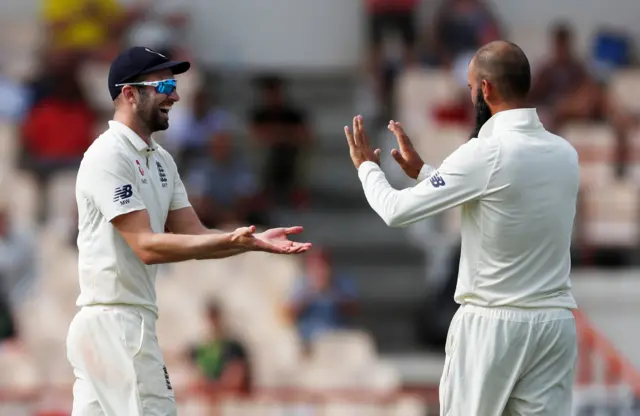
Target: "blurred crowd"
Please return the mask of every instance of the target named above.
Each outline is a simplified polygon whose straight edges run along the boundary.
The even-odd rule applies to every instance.
[[[37,190],[36,223],[42,228],[51,223],[51,182],[59,175],[75,173],[86,148],[105,127],[113,112],[105,84],[95,81],[104,78],[111,59],[127,45],[144,45],[175,59],[191,59],[195,67],[178,83],[181,100],[170,113],[170,128],[159,135],[161,143],[174,155],[194,207],[207,227],[223,228],[249,223],[264,227],[272,225],[272,213],[281,207],[303,211],[312,207],[302,169],[306,154],[314,149],[314,130],[304,103],[292,101],[287,92],[287,78],[279,74],[261,74],[254,79],[255,99],[244,114],[232,114],[217,97],[215,70],[199,63],[186,39],[189,17],[178,1],[90,0],[42,0],[40,14],[45,35],[36,52],[37,70],[20,79],[3,75],[0,60],[0,120],[17,127],[16,169],[32,178]],[[428,68],[450,73],[459,82],[447,102],[433,106],[431,115],[439,126],[455,125],[470,130],[475,114],[466,89],[466,66],[472,53],[480,46],[497,38],[510,39],[510,34],[493,10],[482,0],[442,0],[430,21],[419,21],[420,0],[363,0],[368,19],[367,49],[363,55],[375,105],[375,119],[385,125],[390,118],[397,117],[396,82],[405,72]],[[560,133],[570,122],[606,123],[615,133],[615,164],[622,176],[638,119],[609,92],[609,76],[617,69],[635,64],[632,40],[623,33],[598,32],[591,55],[582,57],[575,49],[573,28],[569,22],[557,22],[550,27],[547,52],[542,62],[536,62],[530,103],[537,108],[548,130]],[[329,251],[318,249],[306,256],[286,301],[282,306],[306,347],[324,333],[352,327],[352,319],[358,312],[358,295],[349,277],[333,269]],[[4,201],[0,201],[0,339],[20,339],[12,311],[28,294],[39,274],[37,237],[27,228],[14,226]],[[223,388],[248,393],[253,382],[249,348],[224,330],[225,309],[213,300],[207,304],[206,317],[210,331],[184,353],[201,372],[202,377]],[[439,260],[432,251],[431,269],[449,283],[455,278],[457,242],[454,238]],[[75,245],[75,214],[72,203],[62,228],[72,249]],[[437,297],[447,303],[447,307],[431,306],[430,311],[450,311],[453,286],[445,284]],[[246,127],[252,153],[238,143],[239,123]],[[259,170],[250,159],[256,153],[262,156]],[[389,49],[389,35],[400,42]]]

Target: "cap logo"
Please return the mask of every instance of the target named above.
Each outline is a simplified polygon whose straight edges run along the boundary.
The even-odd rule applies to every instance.
[[[167,59],[166,56],[163,55],[159,53],[149,49],[150,48],[145,48],[146,51],[150,53],[155,54],[165,59]]]

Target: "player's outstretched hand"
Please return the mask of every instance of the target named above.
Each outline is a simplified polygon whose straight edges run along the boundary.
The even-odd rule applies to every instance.
[[[344,130],[350,150],[350,155],[357,170],[364,161],[371,161],[377,164],[380,164],[380,150],[376,149],[375,151],[371,148],[369,140],[364,128],[364,124],[362,116],[359,115],[353,118],[353,132],[350,131],[349,127],[345,126]]]
[[[308,251],[311,247],[311,243],[304,243],[292,241],[288,239],[288,235],[301,233],[304,228],[299,226],[293,227],[283,227],[270,229],[260,233],[255,233],[255,225],[248,227],[242,227],[235,230],[232,234],[232,241],[241,246],[246,248],[250,251],[261,251],[279,254],[299,254]]]
[[[284,251],[287,254],[299,254],[308,251],[312,246],[312,244],[307,242],[296,242],[288,239],[289,235],[302,233],[304,229],[302,226],[296,226],[292,227],[282,227],[269,229],[261,233],[255,235],[255,237],[266,245],[269,249],[274,248],[279,251],[270,251],[273,252],[280,252]]]
[[[424,163],[406,134],[400,124],[392,120],[389,123],[388,128],[396,137],[399,149],[393,149],[391,153],[393,157],[407,175],[416,180],[418,176],[424,164]]]

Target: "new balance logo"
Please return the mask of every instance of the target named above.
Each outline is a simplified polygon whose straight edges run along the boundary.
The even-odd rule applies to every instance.
[[[120,205],[125,205],[129,203],[131,198],[133,194],[132,186],[130,185],[125,185],[117,188],[116,187],[113,201],[116,202],[120,201]]]
[[[437,188],[445,185],[445,183],[444,179],[440,176],[438,172],[436,172],[431,176],[430,181],[430,182],[434,188]]]
[[[168,372],[166,366],[163,366],[163,370],[166,384],[166,386],[168,390],[172,390],[172,388],[169,377]]]

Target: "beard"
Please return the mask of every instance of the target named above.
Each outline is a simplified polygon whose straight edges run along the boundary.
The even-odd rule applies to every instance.
[[[160,111],[159,105],[152,101],[150,96],[145,93],[141,93],[141,100],[139,104],[138,116],[143,125],[149,133],[151,133],[168,129],[169,125],[168,117]]]
[[[491,110],[486,102],[482,93],[481,89],[478,90],[476,97],[476,101],[474,106],[476,115],[475,120],[475,126],[473,131],[470,137],[470,139],[478,137],[480,130],[483,126],[492,116]]]

